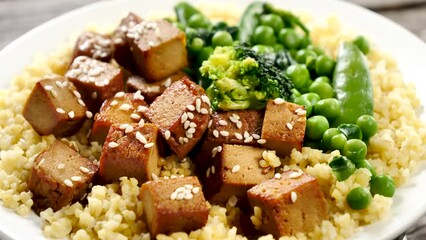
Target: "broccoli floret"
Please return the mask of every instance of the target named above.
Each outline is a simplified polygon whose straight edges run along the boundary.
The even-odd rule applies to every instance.
[[[259,109],[264,108],[268,99],[281,98],[291,101],[293,96],[291,90],[293,86],[290,80],[285,76],[284,72],[276,67],[273,60],[267,58],[257,54],[249,48],[242,45],[237,46],[221,47],[217,47],[208,60],[203,62],[200,71],[204,83],[210,83],[206,90],[214,109],[230,110],[247,109]]]

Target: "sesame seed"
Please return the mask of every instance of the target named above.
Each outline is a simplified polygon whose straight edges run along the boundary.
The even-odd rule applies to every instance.
[[[189,127],[194,128],[198,127],[197,126],[197,124],[193,122],[192,121],[189,125]]]
[[[164,81],[163,86],[167,88],[168,87],[171,85],[171,81],[172,81],[170,77],[168,78]]]
[[[206,115],[204,114],[209,114],[209,111],[205,108],[201,108],[200,111],[200,113]]]
[[[222,146],[218,146],[217,148],[218,152],[221,152],[222,150]]]
[[[233,112],[232,117],[235,118],[237,120],[241,119],[240,118],[240,116],[234,113]]]
[[[153,173],[152,172],[151,177],[154,181],[157,181],[158,180],[158,176],[155,174]]]
[[[150,148],[154,146],[154,143],[152,142],[150,143],[148,143],[144,145],[144,148]]]
[[[188,194],[184,194],[184,199],[189,200],[193,198],[193,194],[191,193],[186,193]]]
[[[77,98],[81,98],[81,95],[78,91],[74,90],[73,93]]]
[[[190,112],[187,113],[189,119],[191,120],[194,119],[194,114]]]
[[[228,123],[224,120],[220,120],[218,121],[219,125],[226,126],[227,124]]]
[[[210,176],[211,169],[209,167],[206,172],[206,177],[209,178]]]
[[[215,138],[219,137],[219,131],[217,130],[213,130],[213,133],[214,137],[217,137]]]
[[[291,199],[292,203],[295,203],[297,200],[297,193],[293,191],[291,193]]]
[[[232,168],[231,172],[234,173],[238,172],[240,169],[240,165],[236,165]]]
[[[82,177],[81,179],[81,176],[72,176],[71,179],[73,181],[81,181]]]
[[[184,143],[188,143],[189,141],[189,139],[185,137],[184,136],[183,141]]]
[[[189,184],[185,184],[184,187],[187,189],[191,189],[189,190],[193,189],[193,185]]]
[[[85,173],[89,173],[91,171],[89,169],[83,166],[79,166],[81,167],[79,168],[81,172]]]
[[[59,88],[63,88],[63,86],[61,82],[59,81],[54,82],[56,83],[56,84]]]
[[[188,121],[185,121],[184,125],[184,129],[188,129],[190,125],[191,122],[187,120]]]
[[[193,134],[191,133],[186,132],[185,134],[186,138],[191,139],[193,138]]]
[[[252,134],[252,137],[257,140],[261,138],[260,137],[258,134]]]
[[[229,136],[229,132],[227,131],[220,131],[220,135],[224,136],[225,137]]]
[[[133,99],[136,100],[144,100],[144,96],[142,95],[140,90],[139,90],[135,92],[133,96]]]
[[[67,179],[65,179],[64,182],[65,185],[69,187],[73,187],[73,184],[71,180]]]
[[[77,102],[82,106],[86,106],[83,100],[82,99],[78,99]]]
[[[244,140],[244,143],[248,143],[253,141],[253,137],[251,136],[247,138]]]
[[[200,188],[198,187],[194,187],[193,189],[192,187],[192,192],[193,194],[197,194],[199,192]]]
[[[178,140],[181,145],[183,145],[184,144],[183,139],[183,137],[179,137],[179,139]]]
[[[194,111],[195,110],[195,106],[193,105],[187,105],[187,109],[190,111]]]
[[[177,192],[173,192],[170,197],[171,200],[176,200],[177,195],[178,193]]]
[[[276,173],[274,176],[275,179],[281,179],[281,174],[280,173]]]
[[[65,165],[61,163],[62,164],[58,164],[57,166],[57,169],[62,169],[66,166]]]
[[[145,106],[138,106],[137,111],[140,112],[144,112],[148,110],[149,109]]]
[[[44,157],[43,159],[41,159],[39,163],[38,162],[37,166],[41,166],[45,161]]]
[[[212,157],[214,158],[216,156],[217,152],[217,147],[214,147],[212,150]]]
[[[238,140],[242,140],[243,138],[243,136],[239,133],[234,133],[236,137]]]
[[[239,120],[236,124],[237,128],[240,129],[242,128],[242,122],[240,121]]]
[[[114,106],[118,104],[118,101],[117,100],[113,100],[112,102],[111,100],[110,106]]]
[[[187,132],[192,134],[196,132],[196,129],[191,127],[191,128],[188,129]]]
[[[148,143],[145,137],[144,137],[138,130],[135,135],[136,139],[142,143],[142,144],[146,144]]]
[[[213,166],[215,165],[211,166],[211,173],[214,174],[215,174],[215,166]]]
[[[68,85],[68,81],[63,81],[65,82],[62,82],[63,87],[67,87]]]
[[[44,86],[44,88],[46,91],[50,91],[54,88],[53,87],[49,85],[45,85],[47,86]]]
[[[276,98],[275,100],[274,98],[274,103],[277,105],[283,104],[285,101],[284,99],[280,98]]]
[[[243,138],[249,138],[250,136],[250,134],[246,131],[245,131],[243,136],[245,137]]]
[[[145,124],[145,122],[143,118],[141,118],[138,124],[139,127],[143,127]]]
[[[211,120],[210,119],[208,123],[208,127],[209,129],[212,125],[213,121]]]
[[[57,96],[57,92],[53,89],[52,88],[51,93],[53,96],[54,97],[56,98]]]
[[[232,116],[228,118],[230,119],[230,121],[234,123],[237,123],[239,120],[236,118]]]
[[[165,134],[165,139],[168,140],[170,138],[171,134],[172,133],[168,130],[166,130],[164,136]]]
[[[128,124],[121,124],[119,127],[119,129],[124,130],[130,125]]]
[[[299,172],[292,172],[289,176],[289,178],[293,179],[296,178],[300,177],[303,173],[304,172],[299,171],[301,172],[297,171]]]
[[[181,192],[177,193],[176,201],[177,200],[182,200],[184,197],[185,196],[183,192]]]
[[[133,112],[130,116],[131,118],[135,120],[139,120],[141,118],[138,114],[134,113]]]
[[[126,127],[125,132],[125,133],[129,133],[133,131],[134,130],[133,126],[130,125]]]
[[[118,143],[114,142],[109,142],[108,145],[108,147],[113,148],[117,147],[118,145]]]
[[[293,128],[293,125],[290,123],[286,123],[287,128],[290,130],[294,129]]]
[[[196,100],[195,108],[196,106],[196,111],[199,112],[201,111],[201,101],[198,97]]]
[[[86,111],[86,117],[90,119],[90,118],[94,117],[93,116],[92,112],[88,111]]]
[[[187,122],[188,116],[186,112],[184,112],[181,117],[181,122],[182,124],[185,123],[186,120]]]
[[[69,113],[68,111],[68,115],[72,120],[75,116],[75,115],[74,111],[70,111]]]
[[[63,114],[65,113],[65,110],[61,108],[56,108],[56,112]]]
[[[124,96],[126,94],[123,92],[117,92],[114,97],[116,98],[120,98]]]
[[[266,140],[264,139],[261,139],[257,140],[257,143],[260,144],[265,144],[266,142]]]
[[[304,110],[297,112],[298,117],[299,116],[303,116],[306,115],[306,110]]]
[[[123,103],[125,104],[122,104],[119,108],[120,110],[127,111],[131,109],[133,107],[129,104]]]
[[[234,195],[233,195],[229,198],[228,202],[229,206],[234,207],[236,206],[236,204],[238,201],[237,197]]]
[[[210,105],[210,98],[209,100],[208,96],[204,95],[201,96],[202,101]]]

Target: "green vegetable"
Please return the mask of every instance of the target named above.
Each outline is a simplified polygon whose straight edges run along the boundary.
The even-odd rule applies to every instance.
[[[189,45],[189,50],[194,53],[198,53],[204,46],[205,42],[200,38],[197,37],[193,39],[190,46]]]
[[[331,76],[333,73],[335,62],[333,59],[328,56],[324,55],[320,55],[316,60],[315,65],[315,69],[316,73],[320,76]]]
[[[360,50],[353,44],[349,43],[343,43],[339,49],[337,60],[332,80],[334,89],[336,94],[336,98],[341,102],[341,111],[340,116],[336,118],[332,124],[332,126],[337,126],[342,123],[355,123],[360,116],[365,115],[373,115],[373,95],[372,84],[369,71],[364,57]]]
[[[317,55],[313,50],[306,49],[302,49],[297,51],[295,58],[296,61],[301,64],[305,64],[307,59],[314,59],[318,56]]]
[[[279,31],[278,40],[288,49],[297,49],[301,45],[303,38],[302,40],[303,37],[298,34],[294,29],[290,28],[284,28]]]
[[[295,98],[301,96],[301,93],[296,89],[294,88],[290,91],[292,91],[293,95]]]
[[[343,148],[343,153],[347,158],[356,163],[357,162],[362,160],[366,158],[367,152],[367,147],[365,143],[361,140],[357,139],[349,139],[345,144]]]
[[[251,48],[257,53],[261,55],[263,55],[269,53],[273,53],[274,51],[273,47],[264,45],[256,45]]]
[[[344,147],[347,141],[347,140],[346,136],[342,133],[341,133],[332,137],[330,142],[331,144],[331,149],[334,150],[342,150]]]
[[[353,124],[340,124],[338,127],[339,130],[343,133],[344,133],[348,140],[349,139],[362,139],[363,135],[361,130],[357,125]]]
[[[324,83],[331,84],[331,82],[329,78],[325,76],[319,76],[321,77],[317,77],[314,81],[315,82],[320,82]]]
[[[340,130],[339,130],[336,128],[328,128],[324,133],[322,137],[322,141],[325,148],[328,149],[332,149],[331,142],[332,137],[337,136],[335,135],[341,134]]]
[[[333,119],[339,115],[340,111],[340,105],[337,99],[331,98],[326,98],[328,99],[323,99],[317,102],[314,106],[314,111],[316,115],[320,115],[325,117],[329,120]]]
[[[239,38],[240,43],[247,43],[251,41],[251,37],[255,29],[259,24],[259,17],[264,11],[264,3],[260,2],[252,2],[246,9],[241,17],[238,25],[239,29],[238,40]]]
[[[358,36],[353,40],[353,44],[355,44],[363,53],[363,54],[367,55],[368,54],[370,49],[368,40],[364,37],[362,36]]]
[[[195,14],[194,14],[189,18],[187,23],[189,27],[196,28],[194,29],[201,28],[208,28],[210,25],[210,23],[208,19],[201,14],[197,13]]]
[[[336,177],[338,181],[343,181],[347,179],[354,173],[356,169],[354,163],[353,163],[345,157],[343,156],[335,156],[329,164],[331,168],[333,173]]]
[[[233,40],[231,34],[225,31],[218,31],[213,35],[212,39],[212,43],[213,47],[222,46],[232,46],[233,42]]]
[[[317,55],[323,55],[324,53],[323,49],[322,49],[319,47],[311,44],[307,46],[306,49],[314,51]]]
[[[372,178],[370,182],[370,190],[373,195],[378,194],[387,197],[391,197],[394,195],[395,189],[395,184],[392,178],[388,175],[379,175],[377,176]]]
[[[378,125],[376,121],[373,116],[367,115],[362,115],[357,119],[356,124],[358,125],[362,132],[363,136],[365,139],[369,139],[371,137],[376,133],[378,129]]]
[[[319,81],[315,81],[310,85],[309,90],[309,92],[318,94],[322,100],[323,99],[332,98],[334,95],[334,91],[332,86],[328,83],[323,82]],[[337,99],[336,100],[337,102]]]
[[[300,64],[296,64],[288,67],[286,71],[286,75],[289,77],[297,90],[301,91],[309,87],[311,83],[310,76],[309,72],[305,65]]]
[[[318,94],[314,93],[306,93],[301,96],[303,98],[304,98],[309,101],[312,105],[313,106],[320,100],[321,100],[320,96]]]
[[[260,17],[260,21],[261,25],[268,26],[272,28],[273,28],[274,32],[277,33],[283,28],[284,28],[284,24],[282,20],[278,15],[274,14],[265,14],[267,15],[263,15]]]
[[[267,13],[272,13],[277,15],[281,17],[283,21],[286,26],[294,27],[298,26],[299,27],[304,31],[305,35],[309,35],[309,31],[308,29],[297,16],[288,11],[276,8],[271,4],[269,3],[265,3],[264,6],[264,12]]]
[[[299,105],[304,106],[306,111],[307,111],[306,116],[307,117],[309,117],[311,115],[313,108],[313,107],[310,101],[307,99],[301,96],[294,98],[294,103],[298,104]]]
[[[320,140],[322,137],[325,131],[329,128],[329,124],[327,119],[323,116],[313,116],[308,119],[306,123],[306,136],[311,139],[314,140]]]
[[[366,187],[358,187],[353,189],[349,192],[349,193],[346,198],[348,204],[352,209],[357,210],[361,210],[367,208],[370,204],[372,200],[372,198],[371,194]]]
[[[274,30],[271,27],[267,26],[261,26],[263,25],[256,27],[254,32],[252,36],[252,43],[255,44],[259,44],[273,46],[276,42],[276,38],[274,34]]]
[[[204,61],[200,69],[203,82],[211,83],[206,90],[214,109],[230,110],[245,109],[259,109],[264,108],[268,99],[282,98],[289,101],[293,100],[292,91],[293,86],[290,80],[285,76],[283,72],[274,66],[274,62],[262,56],[257,54],[251,49],[245,46],[228,46],[224,47],[217,47],[207,61]]]
[[[200,12],[195,8],[193,6],[186,2],[179,2],[179,3],[175,5],[174,9],[177,17],[178,22],[184,27],[188,27],[188,22],[192,15],[193,16],[195,14],[200,14]]]
[[[365,168],[370,171],[370,172],[372,175],[372,177],[376,176],[376,172],[372,165],[371,166],[370,162],[365,159],[361,160],[355,163],[356,167],[356,168],[360,169],[358,168]]]

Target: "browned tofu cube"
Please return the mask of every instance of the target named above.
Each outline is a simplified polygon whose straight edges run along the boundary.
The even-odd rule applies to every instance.
[[[95,60],[85,56],[79,56],[74,60],[66,74],[70,81],[74,83],[81,95],[83,100],[91,112],[98,112],[100,107],[105,100],[114,96],[116,93],[124,90],[124,85],[122,73],[122,70],[114,65]]]
[[[127,34],[128,41],[139,71],[148,82],[153,82],[160,81],[177,72],[187,65],[187,60],[186,41],[185,34],[169,22],[165,20],[161,20],[157,21],[144,21],[129,30]]]
[[[73,53],[73,59],[79,56],[86,56],[100,61],[107,62],[111,61],[113,50],[113,45],[110,37],[109,36],[96,33],[92,32],[83,32],[79,37],[76,42]]]
[[[182,79],[186,74],[182,70],[171,76],[163,80],[153,83],[148,82],[142,77],[135,75],[129,77],[126,83],[127,89],[130,92],[134,92],[139,90],[145,98],[146,103],[151,103],[159,96],[165,91],[165,89],[175,82]]]
[[[260,110],[239,110],[235,111],[215,112],[212,114],[211,123],[203,140],[202,146],[195,160],[197,167],[203,172],[211,165],[212,155],[212,151],[215,147],[227,144],[258,146],[264,142],[260,138],[262,126],[264,111]]]
[[[250,146],[231,145],[225,144],[225,145],[216,147],[214,150],[215,158],[212,166],[208,168],[205,174],[204,188],[206,196],[209,202],[222,204],[227,202],[231,196],[235,196],[239,199],[245,199],[247,190],[260,183],[274,177],[274,171],[265,171],[260,167],[259,162],[262,158],[262,153],[267,149],[258,148]]]
[[[269,149],[276,150],[277,156],[284,157],[290,154],[293,149],[301,150],[305,133],[306,125],[306,112],[303,106],[288,102],[269,100],[267,104],[263,124],[261,138],[265,140],[264,146]]]
[[[183,79],[174,83],[168,88],[164,92],[161,96],[157,97],[144,114],[150,121],[159,127],[164,138],[179,158],[183,159],[201,138],[207,127],[210,117],[210,102],[203,89],[185,77]]]
[[[139,92],[134,93],[130,93],[118,92],[115,96],[111,98],[106,100],[103,104],[99,112],[95,115],[90,137],[90,141],[96,141],[102,144],[104,142],[109,130],[110,126],[115,123],[118,124],[126,124],[137,123],[141,121],[141,119],[145,119],[145,116],[140,112],[149,107],[144,100],[144,98]]]
[[[29,188],[33,194],[34,203],[33,208],[38,212],[50,208],[56,211],[67,205],[71,204],[85,197],[85,193],[93,179],[95,174],[98,170],[98,165],[83,157],[77,152],[66,144],[59,140],[55,141],[36,157],[34,164],[31,170],[28,185]]]
[[[120,177],[124,176],[136,178],[140,183],[153,179],[153,175],[158,176],[159,170],[158,166],[159,156],[159,150],[158,127],[153,124],[145,124],[142,126],[138,124],[113,124],[110,129],[105,142],[100,159],[100,175],[106,182],[118,181]]]
[[[126,17],[122,19],[119,25],[115,30],[112,38],[114,47],[114,51],[113,56],[116,62],[123,67],[128,70],[134,73],[138,71],[137,70],[136,63],[134,59],[129,45],[127,41],[126,35],[129,29],[134,27],[134,26],[143,20],[137,15],[131,12],[126,16]]]
[[[91,113],[87,112],[87,108],[82,100],[80,95],[75,86],[64,77],[54,77],[41,80],[36,83],[23,108],[23,116],[31,125],[38,134],[43,135],[53,134],[58,137],[61,137],[71,135],[77,131],[81,126],[86,117],[86,111],[89,118],[91,117]]]
[[[254,216],[252,216],[252,220],[257,228],[278,238],[281,236],[291,236],[302,231],[306,233],[311,231],[324,220],[327,218],[327,207],[323,192],[320,190],[320,186],[315,177],[296,171],[291,170],[283,173],[280,179],[275,178],[261,183],[250,189],[247,193],[250,204],[252,208],[258,208]]]
[[[156,181],[150,181],[143,184],[141,188],[139,197],[143,203],[145,219],[152,238],[161,233],[166,234],[177,232],[187,232],[201,228],[207,223],[208,215],[208,208],[197,177],[180,178]]]

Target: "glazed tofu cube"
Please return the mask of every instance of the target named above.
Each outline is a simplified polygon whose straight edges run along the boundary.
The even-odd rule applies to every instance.
[[[148,82],[142,77],[135,75],[129,77],[126,83],[127,89],[130,92],[134,92],[139,90],[145,98],[147,103],[151,103],[159,96],[165,91],[165,89],[175,82],[182,79],[186,75],[181,71],[163,80],[153,83]]]
[[[293,149],[301,150],[305,133],[306,125],[306,112],[303,106],[287,102],[282,103],[279,101],[269,100],[267,104],[263,124],[261,138],[265,140],[264,146],[269,149],[275,150],[278,156],[284,157],[290,154]]]
[[[187,232],[201,228],[207,223],[208,215],[208,208],[197,177],[180,178],[156,181],[150,181],[143,184],[141,188],[139,197],[143,203],[145,219],[152,238],[161,233],[166,234],[177,232]]]
[[[110,126],[115,123],[118,124],[126,124],[137,123],[146,120],[144,116],[140,111],[149,107],[144,100],[144,98],[139,91],[135,93],[130,93],[118,92],[115,96],[111,98],[106,100],[103,104],[99,112],[95,115],[90,137],[90,141],[96,141],[102,144],[104,142],[109,130]]]
[[[85,197],[85,193],[93,179],[95,174],[98,170],[98,165],[83,157],[76,151],[60,140],[57,140],[37,156],[31,169],[28,186],[33,194],[34,203],[33,207],[37,213],[50,207],[56,211],[67,205],[71,204]]]
[[[211,119],[211,124],[208,129],[202,144],[201,149],[197,155],[195,163],[196,163],[198,168],[203,172],[211,165],[212,155],[212,150],[216,147],[226,144],[244,145],[253,146],[258,146],[264,142],[260,138],[264,113],[262,110],[240,110],[236,111],[214,112]]]
[[[98,112],[100,107],[105,100],[114,96],[116,93],[124,90],[123,78],[121,69],[110,64],[95,60],[85,56],[78,56],[73,62],[66,74],[70,81],[74,83],[81,95],[83,100],[91,112]]]
[[[212,167],[208,168],[205,174],[204,188],[206,196],[209,202],[222,204],[227,202],[231,196],[235,196],[239,199],[245,199],[247,190],[260,183],[274,177],[274,171],[265,171],[260,167],[259,162],[262,158],[262,154],[265,149],[250,146],[230,145],[226,144],[218,147],[214,149],[215,157]]]
[[[73,53],[73,59],[79,56],[86,56],[100,61],[107,62],[111,61],[113,50],[113,45],[110,37],[109,36],[96,33],[92,32],[83,32],[79,37],[76,42]]]
[[[122,19],[119,25],[115,30],[112,38],[114,47],[114,51],[113,56],[116,62],[123,67],[128,70],[134,73],[137,72],[137,67],[128,43],[127,40],[126,35],[129,29],[134,27],[134,26],[143,20],[137,15],[131,12],[126,16],[126,17]]]
[[[185,77],[183,79],[174,83],[168,88],[164,92],[161,96],[157,97],[144,114],[150,121],[159,127],[164,138],[179,158],[183,159],[201,138],[207,127],[210,117],[210,102],[203,89]]]
[[[127,38],[137,65],[139,71],[148,82],[153,82],[160,81],[175,73],[183,68],[187,65],[187,60],[186,41],[185,34],[169,22],[164,20],[157,21],[144,21],[129,30],[127,34]]]
[[[69,136],[76,132],[81,126],[86,117],[87,108],[82,100],[80,95],[75,86],[64,77],[54,77],[41,80],[36,83],[25,104],[23,110],[23,116],[31,125],[38,134],[43,135],[53,134],[58,137]],[[87,113],[90,118],[91,113]]]
[[[296,171],[291,170],[283,173],[279,179],[275,178],[261,183],[250,189],[247,193],[250,205],[253,209],[258,208],[252,218],[253,222],[257,228],[278,238],[281,236],[291,236],[302,231],[306,233],[311,231],[324,220],[327,218],[327,211],[326,200],[315,177]]]
[[[152,124],[145,124],[142,126],[138,124],[113,124],[110,128],[104,145],[100,159],[100,175],[102,179],[108,182],[114,181],[118,181],[120,177],[124,176],[136,178],[140,183],[142,183],[153,179],[153,175],[158,176],[159,170],[158,166],[159,156],[159,150],[158,127]]]

